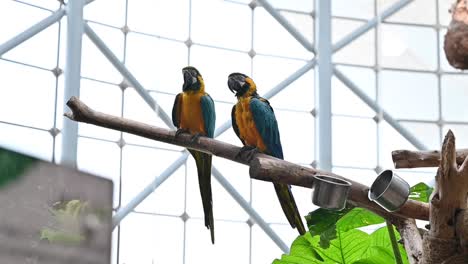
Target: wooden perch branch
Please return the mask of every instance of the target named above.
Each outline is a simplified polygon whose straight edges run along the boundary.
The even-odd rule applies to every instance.
[[[396,150],[392,152],[392,157],[394,164],[395,168],[409,168],[432,167],[438,167],[440,163],[441,156],[439,151],[420,151],[400,150]],[[456,161],[458,165],[462,164],[462,163],[468,155],[468,149],[460,149],[456,151]]]
[[[361,207],[366,208],[384,216],[405,217],[414,218],[424,220],[428,220],[429,214],[429,208],[427,204],[416,201],[409,200],[403,205],[399,211],[393,213],[389,213],[380,208],[378,205],[370,201],[367,196],[369,187],[334,174],[305,167],[269,156],[262,154],[256,154],[250,163],[246,157],[237,155],[241,149],[231,144],[212,139],[205,137],[201,137],[196,141],[192,142],[190,134],[183,134],[175,138],[175,131],[156,127],[143,123],[98,112],[93,110],[87,106],[76,97],[71,97],[67,104],[73,112],[64,114],[72,120],[91,124],[133,134],[147,138],[192,149],[210,154],[244,164],[250,165],[250,177],[255,179],[274,182],[279,182],[311,188],[313,184],[313,176],[317,174],[332,175],[342,178],[352,183],[352,185],[349,195],[349,201],[354,204]]]
[[[422,238],[417,227],[414,219],[402,219],[404,220],[397,219],[396,221],[392,221],[397,228],[403,240],[404,246],[408,256],[409,264],[417,264],[421,263],[423,255],[422,242]]]

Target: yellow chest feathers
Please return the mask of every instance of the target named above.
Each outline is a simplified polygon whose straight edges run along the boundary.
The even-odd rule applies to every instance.
[[[180,128],[187,129],[192,133],[206,133],[204,123],[203,115],[201,107],[201,97],[206,94],[202,93],[183,93],[182,102],[180,122]]]
[[[237,125],[239,129],[240,138],[244,141],[245,145],[257,147],[260,151],[266,151],[266,147],[256,127],[250,108],[249,104],[251,99],[248,97],[246,98],[240,98],[236,106],[235,116]]]

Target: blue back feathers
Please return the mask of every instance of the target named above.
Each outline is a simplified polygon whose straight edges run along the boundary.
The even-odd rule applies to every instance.
[[[201,97],[201,106],[203,115],[205,130],[207,134],[206,136],[212,138],[214,137],[215,124],[216,120],[215,108],[214,103],[211,97],[207,94]]]
[[[250,109],[257,129],[261,137],[267,148],[267,153],[277,158],[283,159],[283,153],[281,144],[279,131],[277,121],[275,117],[274,112],[269,103],[266,99],[261,98],[253,97],[250,102]]]

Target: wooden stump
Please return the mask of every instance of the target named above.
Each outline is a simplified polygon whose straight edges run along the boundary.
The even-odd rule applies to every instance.
[[[440,167],[439,167],[436,178],[436,187],[431,195],[430,206],[430,231],[424,236],[423,243],[423,247],[424,255],[422,263],[429,264],[439,264],[456,255],[465,253],[465,247],[467,239],[465,221],[468,217],[465,217],[465,210],[467,206],[468,176],[468,158],[464,160],[463,164],[459,168],[456,162],[455,139],[453,132],[449,130],[446,136],[442,147]]]

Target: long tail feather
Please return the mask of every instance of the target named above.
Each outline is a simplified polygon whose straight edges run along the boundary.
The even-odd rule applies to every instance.
[[[211,240],[214,245],[214,221],[212,203],[211,177],[211,170],[212,156],[198,151],[189,150],[195,160],[197,168],[199,184],[200,192],[202,200],[204,215],[205,226],[210,230],[211,234]]]
[[[280,184],[274,183],[274,186],[283,211],[287,218],[292,228],[297,228],[300,235],[304,235],[306,231],[304,226],[293,195],[289,186],[285,184]]]

